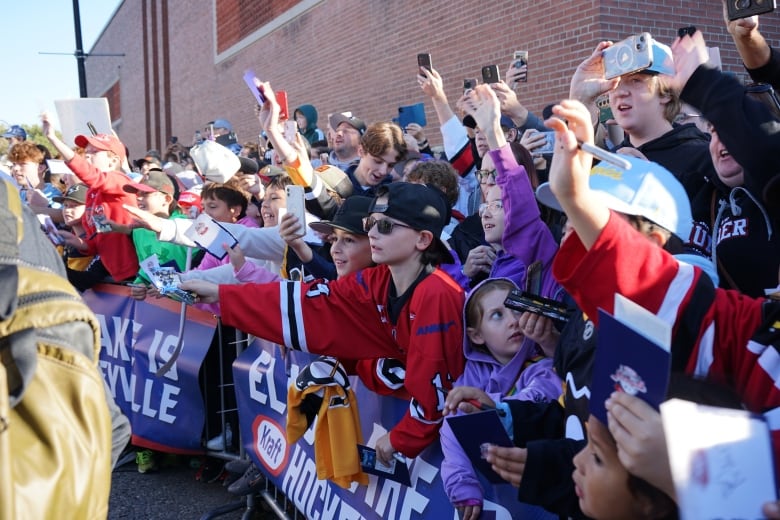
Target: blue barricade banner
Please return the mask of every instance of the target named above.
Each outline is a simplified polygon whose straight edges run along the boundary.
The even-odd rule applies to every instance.
[[[158,377],[155,372],[171,358],[177,343],[180,304],[165,298],[149,298],[144,301],[137,301],[129,297],[127,287],[113,285],[100,285],[84,293],[83,298],[98,318],[101,328],[101,349],[99,365],[110,390],[118,405],[131,421],[134,444],[162,451],[176,453],[202,453],[201,440],[205,414],[198,374],[213,337],[217,322],[213,315],[191,307],[187,308],[187,321],[184,331],[183,347],[179,356],[168,372]]]
[[[233,364],[233,369],[242,439],[246,450],[257,465],[308,519],[381,519],[458,518],[444,491],[439,470],[443,459],[439,443],[435,443],[416,458],[408,462],[411,476],[411,487],[373,475],[369,475],[369,485],[361,486],[354,483],[350,489],[344,489],[328,481],[317,480],[314,453],[314,424],[296,444],[288,445],[286,438],[287,385],[294,381],[301,369],[316,357],[305,353],[289,351],[283,356],[279,346],[255,339]],[[366,389],[356,378],[351,377],[357,399],[365,444],[371,446],[402,418],[409,405],[406,401],[380,396]],[[506,493],[495,503],[491,494],[492,487],[487,484],[482,519],[553,518],[540,509],[518,504],[516,490],[507,484],[501,487]]]

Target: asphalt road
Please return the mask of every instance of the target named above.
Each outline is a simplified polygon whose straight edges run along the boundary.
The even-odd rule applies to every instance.
[[[160,520],[199,519],[217,507],[243,500],[242,508],[220,516],[210,517],[228,520],[240,520],[246,510],[246,498],[230,495],[220,482],[206,483],[195,480],[196,470],[189,467],[187,461],[183,460],[180,465],[153,473],[139,474],[133,461],[116,469],[113,474],[108,516],[109,520],[150,519]],[[256,498],[256,513],[249,517],[255,520],[272,520],[278,518],[260,498]]]

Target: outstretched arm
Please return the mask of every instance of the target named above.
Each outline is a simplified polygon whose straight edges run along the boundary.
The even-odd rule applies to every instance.
[[[579,150],[578,140],[592,144],[594,135],[589,113],[586,107],[577,100],[565,100],[553,108],[554,117],[547,120],[546,124],[556,132],[555,149],[549,175],[551,189],[568,217],[569,221],[586,249],[590,249],[608,222],[610,215],[609,209],[594,198],[589,186],[589,178],[592,161],[591,155]]]

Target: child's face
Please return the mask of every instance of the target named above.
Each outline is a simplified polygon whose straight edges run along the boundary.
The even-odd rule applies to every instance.
[[[393,148],[389,148],[380,156],[372,155],[364,151],[361,146],[359,149],[360,161],[358,166],[355,171],[355,177],[362,186],[377,186],[386,178],[398,160],[398,154]]]
[[[615,442],[605,425],[591,415],[588,421],[588,445],[576,455],[573,460],[576,469],[572,474],[581,510],[588,516],[597,520],[639,518],[641,513],[628,487],[628,473],[619,460]]]
[[[501,364],[507,364],[519,351],[525,338],[518,324],[519,312],[505,307],[504,302],[510,292],[505,289],[495,289],[484,294],[478,303],[483,311],[481,322],[475,327],[469,327],[467,332],[472,342],[476,344],[484,345]]]
[[[486,241],[491,245],[501,247],[504,228],[504,212],[503,207],[497,207],[502,204],[502,196],[501,189],[498,185],[494,185],[488,189],[485,203],[488,205],[485,211],[481,214],[481,219]]]
[[[85,211],[86,205],[78,202],[67,199],[62,201],[62,211],[64,224],[69,227],[75,224],[80,224],[83,215]]]
[[[218,222],[233,223],[237,221],[236,217],[237,215],[236,208],[230,208],[225,201],[214,198],[206,198],[202,200],[203,208],[203,212],[213,219]]]
[[[168,215],[170,203],[169,197],[160,191],[148,192],[137,191],[137,203],[139,208],[147,211],[156,215]]]
[[[378,231],[379,225],[375,225],[367,232],[370,243],[372,260],[376,263],[392,266],[404,264],[416,256],[423,247],[418,248],[421,232],[412,229],[396,219],[391,218],[382,213],[372,213],[371,215],[377,222],[386,220],[393,223],[392,229],[387,234],[383,234]],[[386,198],[378,198],[376,205],[386,204]]]
[[[368,237],[364,235],[358,235],[339,229],[334,229],[334,233],[330,237],[331,245],[331,256],[335,265],[338,277],[354,272],[372,265],[371,249]]]
[[[285,190],[277,187],[270,187],[266,189],[261,208],[261,215],[264,227],[272,227],[278,225],[278,216],[279,208],[286,208],[286,195]]]

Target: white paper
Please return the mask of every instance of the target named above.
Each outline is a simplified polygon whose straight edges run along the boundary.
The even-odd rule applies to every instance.
[[[669,352],[671,347],[672,326],[668,323],[649,311],[627,298],[619,294],[615,294],[614,307],[614,317],[632,328],[637,332],[643,335]]]
[[[113,134],[111,120],[107,98],[78,98],[73,99],[55,100],[55,106],[64,142],[70,146],[73,145],[76,135],[92,135],[86,122],[91,122],[99,134]]]
[[[223,244],[233,247],[237,242],[235,237],[205,213],[201,213],[195,220],[192,226],[186,231],[185,235],[202,248],[207,250],[211,254],[217,258],[222,259],[228,253],[223,249]]]
[[[660,405],[671,467],[682,520],[694,520],[715,518],[744,519],[762,518],[761,505],[776,500],[772,449],[768,426],[763,419],[745,411],[712,407],[678,399],[672,399]]]

